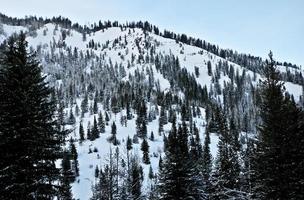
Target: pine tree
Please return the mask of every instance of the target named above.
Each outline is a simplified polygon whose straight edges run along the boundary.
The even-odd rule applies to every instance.
[[[133,158],[131,161],[131,183],[130,188],[133,200],[134,199],[140,199],[141,193],[141,184],[142,182],[140,172],[140,167],[138,162],[137,159]]]
[[[132,119],[132,115],[131,111],[130,104],[128,101],[128,97],[127,99],[126,102],[127,100],[126,105],[126,111],[127,119],[130,120]]]
[[[208,71],[208,75],[211,76],[212,76],[212,68],[211,63],[209,60],[207,64]]]
[[[95,97],[94,102],[93,109],[93,113],[96,114],[98,113],[98,107],[97,100]]]
[[[201,170],[204,183],[204,191],[207,198],[209,198],[211,187],[211,182],[210,178],[212,169],[212,156],[210,150],[210,135],[206,128],[204,144],[203,148],[201,166]]]
[[[288,164],[286,165],[288,173],[285,172],[285,175],[289,177],[288,182],[289,182],[288,195],[289,193],[288,199],[304,199],[304,189],[303,191],[304,185],[304,141],[303,137],[304,133],[304,113],[303,109],[299,111],[299,109],[295,108],[295,104],[293,103],[290,108],[287,107],[286,111],[290,111],[286,118],[292,121],[297,121],[297,126],[291,126],[293,130],[293,134],[289,133],[289,150],[285,157],[291,158],[286,160]],[[286,121],[287,124],[295,124],[289,122],[291,121]]]
[[[154,175],[153,170],[151,165],[150,164],[149,170],[149,174],[148,175],[149,179],[153,179],[154,177]]]
[[[59,125],[64,126],[65,124],[65,116],[64,107],[64,103],[61,101],[59,101],[59,104],[57,112],[58,112],[58,119]]]
[[[114,146],[119,145],[120,142],[118,140],[116,136],[117,132],[117,128],[115,122],[114,121],[112,125],[111,129],[112,127],[111,131],[111,135],[109,139],[109,141],[113,143]]]
[[[128,135],[126,143],[127,155],[127,165],[128,177],[130,174],[130,155],[129,151],[133,148],[132,145],[132,141],[130,137]]]
[[[93,127],[91,132],[92,140],[96,140],[95,139],[99,138],[99,132],[97,122],[95,117],[94,115]]]
[[[105,133],[105,124],[102,113],[100,112],[99,111],[98,122],[98,127],[100,131],[100,133]]]
[[[101,168],[99,174],[99,178],[98,182],[94,185],[93,190],[93,196],[89,199],[94,200],[106,200],[113,199],[113,195],[111,192],[111,182],[112,180],[110,167],[107,164],[104,168],[104,172]]]
[[[80,122],[79,127],[79,142],[81,143],[85,140],[84,135],[84,129],[82,123],[83,122]]]
[[[280,75],[276,68],[271,51],[264,70],[265,80],[261,83],[262,95],[262,103],[260,107],[261,111],[261,118],[262,122],[259,128],[259,134],[257,146],[257,152],[253,164],[254,175],[252,178],[254,182],[253,187],[254,198],[273,199],[299,199],[303,198],[303,190],[298,188],[303,188],[303,175],[294,172],[299,169],[298,167],[303,166],[303,154],[298,152],[303,152],[303,135],[301,140],[300,136],[302,130],[298,129],[300,122],[300,113],[295,104],[288,96],[284,96],[284,90],[283,83],[279,81]]]
[[[225,115],[219,107],[219,110],[216,117],[219,129],[218,155],[217,159],[216,168],[213,179],[215,183],[214,185],[215,189],[214,198],[227,199],[232,197],[237,198],[243,198],[241,193],[239,189],[240,169],[239,159],[238,158],[238,154],[233,145],[233,141],[231,138],[231,133],[228,127],[227,121]]]
[[[159,121],[160,126],[162,126],[168,123],[167,114],[165,109],[163,105],[161,108],[160,114]]]
[[[86,93],[83,100],[82,99],[81,106],[81,117],[84,117],[84,115],[87,111],[88,113],[89,108],[88,110],[88,94]]]
[[[138,137],[142,138],[146,138],[147,136],[147,124],[146,126],[147,120],[147,111],[146,105],[144,101],[142,101],[139,107],[138,115],[136,121],[136,129]]]
[[[254,171],[252,165],[253,167],[254,159],[256,154],[255,139],[253,138],[246,137],[246,146],[243,150],[241,156],[242,154],[243,165],[241,168],[241,178],[240,182],[241,186],[241,191],[242,191],[247,194],[248,198],[252,196],[252,188],[254,180],[254,174],[253,176]]]
[[[257,154],[257,161],[255,166],[256,174],[256,181],[254,187],[255,194],[257,198],[268,198],[281,199],[285,197],[285,192],[281,186],[280,182],[282,181],[281,176],[282,171],[281,170],[280,161],[281,151],[280,147],[284,142],[281,136],[282,132],[282,125],[284,124],[282,115],[283,113],[283,107],[284,101],[282,84],[279,80],[279,73],[276,69],[274,60],[272,59],[272,55],[270,52],[270,61],[267,61],[267,66],[265,67],[264,74],[266,79],[262,83],[262,97],[261,114],[262,124],[259,130],[259,140]]]
[[[154,135],[153,131],[151,131],[150,138],[151,141],[154,141]]]
[[[92,140],[91,127],[90,122],[88,122],[87,131],[87,138],[88,140]]]
[[[158,162],[159,171],[161,171],[163,167],[163,161],[161,155],[159,157],[159,164]]]
[[[185,123],[176,130],[175,122],[173,122],[172,128],[169,134],[167,147],[165,152],[166,156],[161,168],[160,173],[159,183],[158,184],[159,198],[167,200],[172,199],[198,199],[202,198],[200,183],[201,181],[195,169],[195,166],[191,159],[188,149],[188,131]]]
[[[99,171],[100,173],[98,166],[99,165],[96,165],[95,170],[95,171],[94,175],[96,179],[99,177]]]
[[[68,120],[68,124],[72,125],[75,124],[76,120],[74,115],[73,112],[72,107],[70,110],[70,114]]]
[[[105,112],[105,117],[106,125],[108,125],[108,123],[110,120],[110,118],[108,112]]]
[[[2,46],[1,53],[0,66],[0,124],[1,130],[0,155],[1,159],[0,166],[0,199],[51,199],[58,195],[58,186],[60,175],[60,170],[56,167],[55,163],[61,156],[61,146],[64,133],[59,131],[57,127],[58,122],[54,120],[54,112],[56,107],[54,103],[50,101],[51,90],[41,72],[41,68],[39,64],[35,59],[35,54],[27,52],[27,43],[25,39],[26,35],[22,33],[18,36],[14,35],[7,40]]]
[[[77,103],[76,102],[75,113],[76,117],[80,116],[79,115],[79,111],[80,113],[79,108],[79,107]]]
[[[68,200],[72,200],[71,186],[70,185],[72,179],[73,181],[73,175],[71,171],[71,165],[68,152],[66,150],[63,154],[62,165],[62,176],[60,181],[61,183],[60,195],[61,199]]]
[[[163,127],[163,123],[160,117],[159,120],[159,127],[158,132],[161,137],[161,133],[162,134],[164,130]]]
[[[132,148],[132,141],[130,137],[128,135],[127,140],[126,146],[128,151],[130,151]]]
[[[190,119],[189,109],[187,105],[184,103],[183,105],[182,103],[181,110],[182,121],[189,121]]]
[[[150,164],[149,151],[149,147],[148,143],[146,139],[143,139],[143,141],[141,145],[141,149],[143,152],[143,163],[146,164]]]
[[[79,176],[79,171],[78,156],[77,150],[73,141],[74,140],[70,140],[70,150],[71,158],[73,162],[72,164],[72,168],[74,172],[75,176]]]
[[[199,132],[198,128],[197,128],[195,123],[194,122],[193,129],[193,133],[194,131],[193,135],[195,136],[195,139],[192,135],[190,142],[190,152],[192,157],[197,160],[197,159],[201,158],[202,154],[202,147],[200,139]]]

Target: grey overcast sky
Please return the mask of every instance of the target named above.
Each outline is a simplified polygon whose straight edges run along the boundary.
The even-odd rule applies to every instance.
[[[166,28],[177,33],[185,33],[192,36],[201,38],[225,48],[230,48],[245,53],[249,53],[265,58],[270,50],[274,51],[274,56],[277,60],[290,62],[304,66],[304,0],[197,0],[87,0],[0,0],[0,12],[10,16],[19,17],[23,17],[26,15],[33,15],[45,17],[49,17],[61,15],[81,24],[96,22],[100,20],[117,20],[121,22],[131,21],[146,20],[162,29]]]

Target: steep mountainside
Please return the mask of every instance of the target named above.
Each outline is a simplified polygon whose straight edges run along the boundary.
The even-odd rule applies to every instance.
[[[254,137],[259,119],[257,115],[258,111],[259,93],[257,86],[262,77],[260,66],[255,70],[247,66],[242,66],[228,58],[221,57],[202,48],[160,35],[140,28],[122,27],[108,27],[86,33],[75,28],[65,28],[61,25],[51,22],[34,28],[26,25],[18,26],[10,24],[0,24],[0,44],[15,32],[23,31],[27,33],[27,40],[31,49],[37,52],[37,57],[40,61],[49,84],[55,88],[54,95],[58,103],[58,111],[57,115],[60,120],[62,129],[69,129],[70,133],[66,138],[66,148],[69,149],[71,139],[75,145],[78,153],[79,173],[72,185],[72,191],[75,199],[89,199],[92,195],[92,186],[98,182],[96,175],[96,165],[100,169],[111,162],[111,157],[117,158],[118,186],[123,187],[123,172],[129,156],[137,157],[143,170],[142,193],[148,196],[157,179],[149,177],[150,165],[155,175],[158,171],[160,155],[164,159],[164,140],[171,128],[173,115],[177,117],[177,122],[187,121],[189,128],[189,140],[196,137],[193,128],[194,124],[198,128],[201,144],[204,144],[206,127],[210,128],[210,149],[214,163],[217,156],[218,131],[211,129],[214,113],[211,108],[216,105],[220,105],[228,118],[234,118],[239,132],[239,140],[245,149],[248,136]],[[299,105],[303,106],[303,82],[302,69],[292,66],[277,65],[281,73],[281,78],[285,83],[286,91],[291,95]],[[141,145],[144,137],[139,134],[147,135],[149,148],[150,164],[143,163]],[[113,121],[117,127],[117,139],[120,144],[116,145],[112,143]],[[141,110],[145,110],[146,129],[142,131]],[[127,148],[127,136],[133,139],[133,149],[129,152]],[[84,141],[80,141],[80,123],[84,129]],[[94,136],[90,135],[94,132],[94,120],[98,125],[98,134]],[[105,126],[105,132],[101,131],[100,112]]]

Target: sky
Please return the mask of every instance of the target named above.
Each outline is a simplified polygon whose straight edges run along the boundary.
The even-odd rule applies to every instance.
[[[112,21],[117,20],[120,22],[146,20],[162,29],[166,29],[178,33],[186,33],[187,35],[200,38],[218,45],[223,48],[229,48],[244,53],[249,53],[256,56],[267,57],[269,50],[273,51],[275,60],[285,61],[304,66],[304,0],[189,0],[50,0],[0,0],[0,12],[10,16],[21,17],[32,15],[46,17],[59,16],[59,15],[70,18],[74,22],[85,24],[108,20]]]

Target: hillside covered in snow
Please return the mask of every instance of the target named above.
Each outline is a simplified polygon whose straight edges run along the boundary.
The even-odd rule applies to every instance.
[[[210,164],[210,173],[216,173],[217,165],[220,159],[219,141],[223,142],[219,123],[225,121],[229,133],[227,137],[234,141],[227,141],[228,146],[238,145],[235,155],[239,168],[237,178],[245,185],[248,180],[248,167],[246,161],[250,141],[255,140],[257,133],[257,126],[261,120],[259,116],[261,98],[259,85],[264,76],[265,61],[260,58],[235,52],[231,50],[225,50],[201,40],[192,38],[183,34],[177,35],[168,31],[160,32],[158,28],[147,23],[118,24],[117,22],[106,22],[90,27],[82,27],[76,24],[72,25],[62,18],[50,20],[18,20],[0,16],[0,44],[12,35],[21,31],[25,32],[30,52],[34,50],[50,85],[54,90],[52,98],[56,99],[57,105],[56,115],[62,130],[67,130],[65,152],[71,155],[72,149],[76,148],[77,161],[71,158],[71,189],[73,198],[83,200],[92,198],[99,199],[98,190],[106,180],[112,183],[110,192],[114,199],[133,199],[136,192],[128,190],[128,183],[134,181],[136,169],[139,171],[138,182],[141,199],[153,199],[157,187],[163,178],[160,174],[160,168],[167,163],[166,159],[173,127],[186,134],[188,149],[193,163],[201,163],[208,153]],[[304,86],[303,70],[298,66],[282,62],[276,62],[287,95],[296,102],[300,108],[304,105]],[[237,187],[239,199],[243,199],[251,191],[246,187]],[[61,166],[61,159],[56,165]]]

